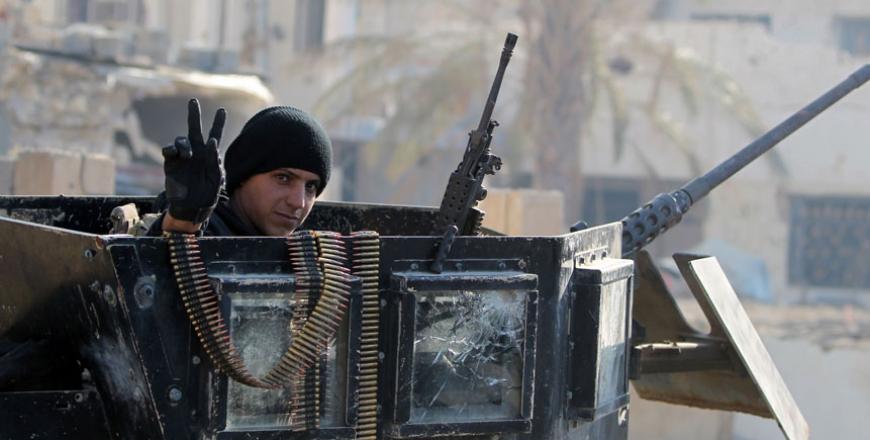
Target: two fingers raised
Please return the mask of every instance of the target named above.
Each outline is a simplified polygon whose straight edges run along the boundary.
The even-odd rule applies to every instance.
[[[176,138],[174,144],[163,148],[162,153],[165,158],[174,158],[189,159],[193,157],[195,150],[206,146],[210,149],[217,150],[226,118],[226,112],[224,108],[219,108],[216,113],[208,135],[208,143],[204,141],[202,133],[201,114],[200,106],[198,100],[194,98],[189,101],[188,106],[188,137],[181,136]]]
[[[189,100],[188,107],[188,128],[189,130],[188,137],[194,145],[201,145],[205,144],[202,134],[201,112],[198,100],[194,99]],[[214,138],[219,144],[221,137],[226,118],[226,112],[224,108],[219,108],[216,113],[208,135],[209,139]]]

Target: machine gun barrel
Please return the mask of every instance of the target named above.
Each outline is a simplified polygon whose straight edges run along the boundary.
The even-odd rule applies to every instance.
[[[677,224],[692,205],[704,197],[712,190],[787,137],[832,105],[870,79],[870,64],[866,64],[843,81],[816,99],[746,146],[737,153],[705,174],[694,179],[681,188],[671,193],[660,194],[643,206],[622,219],[623,229],[623,256],[630,256],[668,229]]]
[[[469,140],[462,160],[455,171],[451,173],[439,208],[437,224],[438,232],[445,234],[438,246],[431,270],[436,273],[440,273],[456,235],[478,235],[484,213],[474,207],[486,197],[486,190],[482,183],[486,174],[494,174],[502,165],[501,159],[491,153],[490,147],[493,131],[498,124],[491,119],[506,68],[518,38],[516,34],[508,33],[501,55],[498,70],[492,84],[478,127],[469,133]]]
[[[506,38],[500,58],[499,66],[491,87],[478,127],[470,136],[469,141],[462,163],[461,173],[473,178],[474,166],[480,156],[484,155],[485,149],[489,147],[489,142],[482,142],[482,137],[488,134],[492,115],[497,99],[506,68],[512,55],[512,51],[516,44],[518,38],[516,34],[509,33]]]
[[[438,227],[440,233],[444,233],[452,227],[456,227],[458,235],[476,235],[481,217],[474,212],[477,202],[486,196],[483,180],[486,174],[493,174],[501,167],[501,159],[491,154],[490,145],[494,128],[499,124],[491,119],[506,68],[518,38],[515,34],[509,33],[506,38],[498,69],[492,84],[478,127],[469,133],[469,140],[461,161],[454,172],[450,175],[439,210]]]

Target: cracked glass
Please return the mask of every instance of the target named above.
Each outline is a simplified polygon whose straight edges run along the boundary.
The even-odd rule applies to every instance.
[[[515,419],[521,417],[524,342],[526,314],[526,292],[519,290],[502,290],[452,291],[416,292],[416,318],[413,353],[412,391],[410,421],[417,423],[442,422],[462,422]]]
[[[232,338],[251,373],[257,377],[262,377],[276,364],[291,342],[289,327],[293,313],[294,295],[281,293],[232,293],[231,300],[230,326]],[[275,428],[290,428],[291,402],[295,392],[292,386],[279,389],[260,389],[241,384],[230,379],[228,383],[226,429]],[[321,426],[340,426],[345,409],[344,394],[346,368],[341,367],[346,364],[345,337],[332,341],[327,349],[325,361],[319,371],[326,376],[321,411]],[[338,335],[347,334],[346,319],[338,331]]]

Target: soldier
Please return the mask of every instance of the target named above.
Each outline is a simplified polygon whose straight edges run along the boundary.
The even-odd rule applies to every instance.
[[[221,166],[218,147],[226,116],[224,108],[217,111],[206,141],[202,136],[199,102],[191,98],[188,110],[189,136],[176,138],[174,144],[163,149],[167,210],[151,226],[148,235],[160,235],[162,231],[171,232],[203,233],[207,235],[284,236],[296,229],[308,215],[316,198],[324,189],[329,178],[331,165],[331,143],[323,128],[309,115],[300,110],[285,106],[270,107],[259,112],[246,123],[238,137],[231,143],[225,155],[226,176]],[[77,381],[79,377],[76,356],[66,346],[56,346],[45,340],[30,340],[20,343],[0,339],[0,390],[9,391],[39,387],[50,388]]]
[[[177,137],[172,145],[163,148],[167,210],[151,227],[148,235],[158,235],[162,232],[202,233],[206,235],[285,236],[294,231],[305,219],[328,182],[331,168],[331,143],[325,131],[313,117],[296,108],[284,106],[266,108],[252,117],[226,151],[224,175],[219,154],[219,144],[226,116],[225,109],[217,110],[207,141],[203,139],[198,100],[190,99],[188,110],[188,137]]]

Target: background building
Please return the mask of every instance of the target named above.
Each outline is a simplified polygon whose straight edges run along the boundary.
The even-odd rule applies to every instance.
[[[613,1],[595,10],[584,0],[495,0],[491,2],[358,0],[56,0],[0,1],[0,42],[6,55],[0,58],[0,157],[25,149],[48,149],[109,156],[117,164],[116,192],[153,193],[162,186],[159,147],[184,131],[184,101],[194,94],[203,100],[206,115],[222,104],[231,110],[225,138],[230,140],[253,112],[273,102],[303,107],[324,121],[336,145],[337,176],[327,197],[349,200],[435,205],[466,144],[466,132],[477,123],[505,32],[521,33],[499,100],[495,147],[509,165],[489,185],[504,188],[554,189],[547,175],[563,173],[551,144],[563,142],[561,154],[577,154],[576,175],[563,176],[561,213],[553,234],[582,219],[592,224],[618,220],[660,192],[669,191],[706,171],[870,60],[870,3],[860,0],[729,1],[671,0]],[[650,249],[664,261],[676,250],[693,250],[718,254],[742,296],[758,301],[751,312],[817,438],[857,438],[867,429],[861,417],[868,410],[866,363],[870,319],[864,308],[870,303],[870,188],[866,183],[870,88],[863,88],[833,107],[715,192]],[[651,416],[633,416],[633,438],[778,438],[775,428],[752,417],[709,412],[671,413],[659,406],[643,408]],[[529,218],[553,215],[551,209],[527,204],[513,210]],[[662,415],[698,421],[698,427],[657,422]],[[0,184],[12,185],[10,161],[0,161]],[[547,56],[570,59],[546,68]]]

